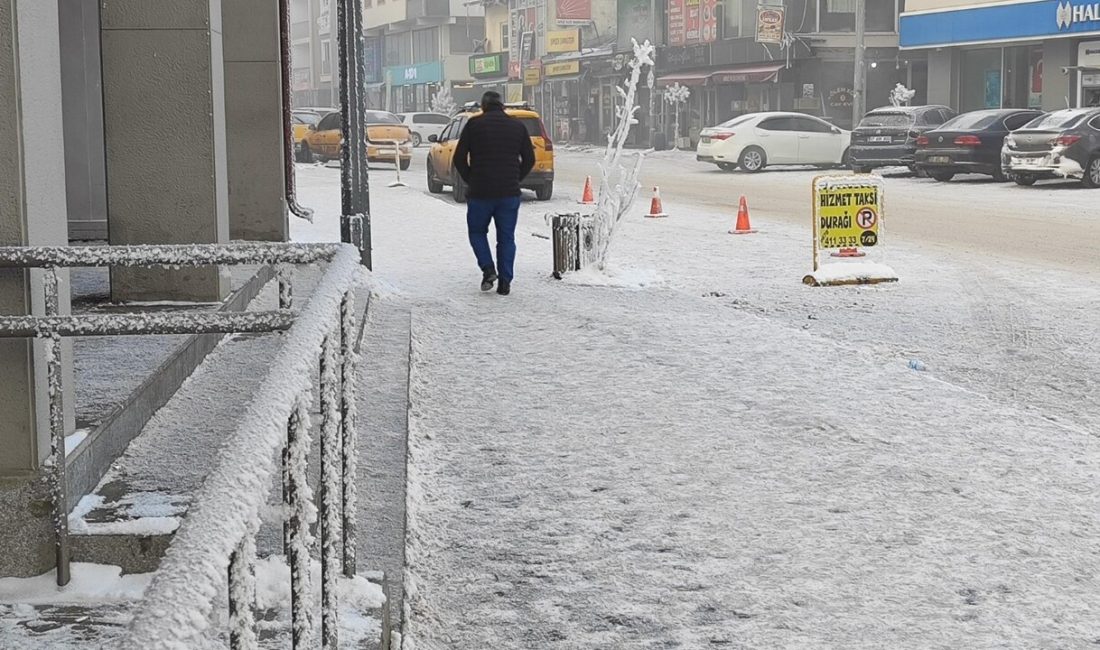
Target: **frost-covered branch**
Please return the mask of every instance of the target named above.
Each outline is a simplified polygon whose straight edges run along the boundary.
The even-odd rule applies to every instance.
[[[655,48],[647,39],[642,45],[632,38],[634,56],[630,64],[631,73],[624,85],[616,88],[623,103],[617,110],[615,127],[609,135],[603,160],[600,165],[601,172],[600,195],[596,210],[592,216],[596,249],[596,263],[600,269],[605,268],[607,256],[612,238],[620,222],[633,204],[639,188],[638,178],[646,152],[640,152],[628,169],[622,162],[624,148],[632,127],[638,123],[636,116],[638,109],[636,94],[644,68],[653,69]]]

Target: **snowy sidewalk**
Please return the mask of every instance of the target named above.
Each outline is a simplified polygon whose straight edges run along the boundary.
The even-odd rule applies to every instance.
[[[1097,292],[1050,272],[1022,280],[1009,266],[990,273],[967,259],[946,267],[939,254],[898,245],[890,251],[904,279],[897,287],[822,291],[797,284],[808,262],[808,235],[755,214],[762,236],[746,240],[724,237],[724,215],[683,206],[674,220],[627,224],[615,249],[617,262],[632,265],[617,281],[648,286],[640,291],[549,281],[550,253],[540,212],[576,208],[564,195],[551,205],[526,203],[521,224],[519,272],[510,298],[478,294],[460,208],[414,188],[374,194],[377,275],[396,289],[387,299],[414,307],[406,650],[458,648],[772,648],[1093,647],[1096,573],[1098,442],[1078,425],[1089,413],[1054,411],[1090,384],[1064,384],[1061,399],[1052,391],[1015,400],[1014,382],[1059,384],[1043,374],[1048,362],[1075,378],[1091,356],[1073,322]],[[988,362],[1018,335],[1058,344],[1014,368]],[[1008,286],[1042,296],[1029,307],[1052,319],[1031,322]],[[906,369],[909,353],[939,365],[935,374]],[[1084,356],[1068,367],[1056,362],[1076,349]],[[332,170],[312,170],[318,183]]]

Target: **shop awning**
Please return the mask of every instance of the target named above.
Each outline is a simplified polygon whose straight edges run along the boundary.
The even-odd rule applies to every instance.
[[[705,83],[710,73],[708,72],[698,72],[696,73],[689,73],[665,75],[657,79],[657,85],[666,86],[672,85],[678,83],[684,86],[699,86]]]
[[[476,87],[493,86],[500,85],[508,83],[509,79],[508,77],[499,77],[501,78],[487,79],[480,79],[472,81],[472,85]]]
[[[774,64],[754,65],[733,67],[715,71],[708,76],[708,83],[713,84],[746,83],[760,83],[772,81],[777,77],[779,71],[786,67],[786,63],[772,63]]]

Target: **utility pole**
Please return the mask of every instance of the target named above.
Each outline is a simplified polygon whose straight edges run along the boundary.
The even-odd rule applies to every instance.
[[[866,0],[855,0],[855,42],[854,65],[853,100],[853,129],[859,123],[865,111],[866,100],[865,95],[866,76],[865,67],[865,34],[866,12]]]

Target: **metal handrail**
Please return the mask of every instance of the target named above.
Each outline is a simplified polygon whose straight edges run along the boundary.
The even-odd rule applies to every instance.
[[[70,575],[61,348],[62,336],[177,334],[286,331],[284,342],[264,382],[217,465],[197,493],[122,643],[121,648],[192,648],[208,626],[219,584],[228,580],[231,648],[256,648],[255,622],[253,618],[255,537],[271,478],[276,472],[275,452],[282,446],[284,506],[284,543],[291,568],[293,648],[306,648],[311,636],[310,536],[307,503],[309,499],[306,466],[311,444],[308,419],[313,369],[319,365],[322,421],[321,561],[322,648],[336,648],[338,612],[335,581],[341,565],[345,576],[355,576],[355,368],[353,291],[361,276],[360,251],[352,245],[247,243],[226,245],[167,245],[161,246],[0,248],[0,268],[44,268],[45,316],[0,316],[0,336],[45,339],[52,452],[47,460],[54,513],[58,585],[68,584]],[[237,264],[279,264],[279,309],[239,313],[183,312],[60,316],[58,269],[73,267],[136,267],[230,265]],[[286,265],[326,262],[330,264],[302,312],[292,311],[292,289]]]

